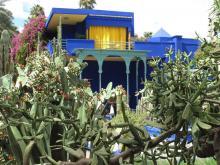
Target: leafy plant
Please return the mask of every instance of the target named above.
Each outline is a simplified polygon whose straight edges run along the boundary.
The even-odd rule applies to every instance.
[[[29,57],[26,67],[17,67],[18,76],[14,85],[7,81],[5,85],[1,87],[0,94],[0,110],[3,117],[3,122],[8,135],[11,150],[15,159],[16,163],[21,164],[49,163],[57,164],[62,160],[80,161],[85,158],[85,151],[90,150],[93,152],[94,162],[106,162],[110,152],[110,148],[106,144],[102,142],[102,137],[107,135],[105,123],[104,117],[102,114],[103,108],[102,103],[113,94],[110,86],[99,94],[93,94],[89,86],[88,82],[79,79],[79,75],[85,64],[80,64],[71,60],[67,62],[64,51],[62,51],[58,41],[57,50],[51,58],[48,52],[40,52],[40,42],[38,42],[37,51],[34,55]],[[60,158],[53,149],[58,150],[62,153]],[[93,148],[88,148],[88,144],[92,142]],[[101,130],[98,128],[105,128]]]
[[[142,99],[142,103],[151,104],[150,108],[145,109],[150,112],[149,117],[155,122],[165,127],[161,131],[161,136],[164,135],[168,138],[172,135],[176,136],[167,142],[167,140],[163,141],[164,146],[157,145],[156,152],[150,155],[156,159],[159,159],[161,155],[157,153],[163,151],[167,154],[166,158],[173,158],[175,163],[177,161],[175,157],[180,157],[180,160],[187,162],[191,164],[194,156],[205,157],[216,156],[217,160],[219,160],[218,153],[214,152],[219,146],[216,142],[220,140],[218,136],[220,123],[219,114],[220,110],[218,100],[220,95],[219,90],[220,85],[219,81],[218,60],[211,57],[207,57],[202,60],[192,59],[185,53],[178,53],[173,61],[171,58],[172,50],[167,54],[168,62],[164,63],[159,60],[153,60],[150,64],[154,70],[151,74],[153,80],[145,82],[145,88],[139,92],[143,95]],[[193,144],[189,147],[188,143],[192,143]],[[192,140],[189,136],[192,135]],[[145,107],[149,107],[146,104]]]

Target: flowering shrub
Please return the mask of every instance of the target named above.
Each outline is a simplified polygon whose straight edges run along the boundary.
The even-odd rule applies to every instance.
[[[39,31],[41,34],[44,32],[45,28],[45,17],[44,15],[40,15],[38,16],[30,19],[28,23],[24,26],[24,28],[22,32],[15,35],[14,36],[12,40],[11,57],[19,63],[24,64],[25,62],[26,57],[34,51],[36,50],[37,40],[38,35]]]
[[[10,54],[12,59],[14,60],[16,55],[19,50],[21,46],[21,33],[17,33],[19,34],[14,34],[13,38],[12,39],[12,44],[11,53]]]

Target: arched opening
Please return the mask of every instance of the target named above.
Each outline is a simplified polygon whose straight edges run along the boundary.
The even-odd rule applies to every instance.
[[[141,59],[137,57],[135,57],[131,59],[130,66],[130,72],[129,81],[130,87],[129,91],[130,95],[130,107],[133,109],[135,109],[137,104],[138,99],[136,95],[135,97],[136,92],[138,92],[143,86],[142,82],[143,82],[145,77],[144,72],[144,61]]]
[[[86,62],[88,64],[87,67],[83,68],[85,69],[83,70],[81,75],[82,79],[86,79],[90,82],[92,90],[94,91],[92,92],[96,92],[99,91],[99,74],[98,72],[99,68],[97,60],[93,55],[87,55],[83,61],[84,62]]]
[[[113,87],[115,87],[119,85],[122,85],[125,90],[126,90],[127,85],[126,80],[126,67],[125,62],[123,58],[118,56],[106,56],[103,62],[102,70],[103,68],[102,81],[102,87],[104,88],[109,84],[107,83],[111,82],[113,83]]]
[[[144,83],[146,75],[145,74],[145,69],[146,69],[144,65],[144,61],[143,60],[139,60],[138,67],[138,74],[139,72],[138,77],[138,90],[140,90],[144,88]]]

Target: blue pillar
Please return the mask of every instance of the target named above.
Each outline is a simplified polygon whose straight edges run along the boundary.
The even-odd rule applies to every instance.
[[[103,70],[99,69],[99,91],[101,91],[102,85],[102,71]]]
[[[138,86],[139,88],[139,71],[138,73],[139,69],[139,59],[137,59],[136,64],[136,92],[140,91],[139,90]],[[136,105],[138,102],[138,97],[136,97]]]
[[[182,50],[182,36],[174,36],[173,39],[175,46],[175,54],[179,52],[178,51],[182,52],[183,48]]]
[[[100,56],[93,55],[95,56],[93,57],[96,57],[98,63],[99,71],[98,69],[99,75],[99,91],[101,91],[102,85],[102,74],[103,70],[102,69],[103,63],[105,56],[104,57]]]
[[[127,84],[127,101],[129,105],[129,81],[130,67],[131,57],[124,57],[125,62],[126,66],[126,70]]]

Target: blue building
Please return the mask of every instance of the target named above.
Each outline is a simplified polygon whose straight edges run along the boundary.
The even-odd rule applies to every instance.
[[[84,61],[88,63],[88,66],[82,72],[81,77],[90,80],[92,89],[98,92],[101,88],[105,88],[110,81],[113,82],[113,86],[122,85],[127,91],[128,97],[131,107],[134,108],[136,103],[137,98],[134,96],[135,92],[142,88],[143,86],[142,82],[149,76],[151,68],[146,64],[153,57],[157,57],[164,58],[164,55],[168,49],[172,47],[177,52],[178,50],[190,53],[190,52],[194,53],[200,45],[198,40],[182,38],[182,36],[174,36],[172,37],[162,29],[147,41],[139,42],[131,41],[135,34],[134,27],[134,13],[130,12],[123,12],[99,10],[73,9],[53,8],[46,22],[46,28],[50,35],[51,39],[57,36],[57,27],[61,18],[62,22],[62,29],[63,49],[67,50],[67,55],[71,56],[79,61]],[[52,46],[52,42],[48,42],[48,48],[51,53],[53,52]]]
[[[159,57],[164,58],[164,54],[165,54],[167,49],[171,48],[176,52],[180,51],[181,52],[185,52],[188,54],[192,53],[193,55],[200,45],[200,41],[195,39],[188,38],[184,38],[180,35],[170,36],[162,27],[158,32],[154,34],[151,38],[146,41],[142,42],[136,42],[135,45],[135,49],[138,50],[148,50],[148,57]]]

